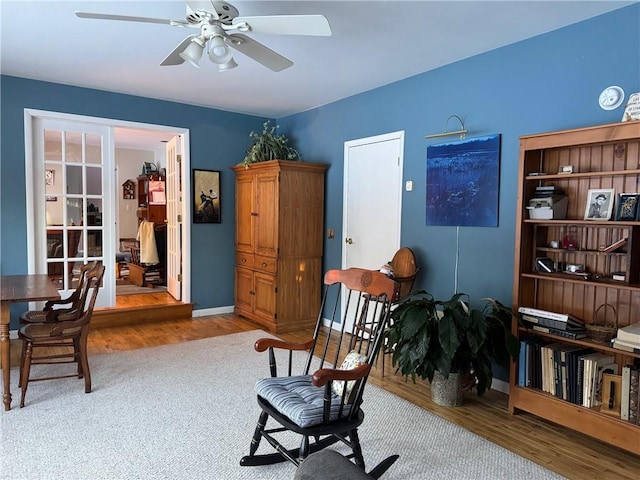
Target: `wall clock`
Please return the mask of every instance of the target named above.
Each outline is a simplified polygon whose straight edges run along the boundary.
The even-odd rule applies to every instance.
[[[609,86],[602,91],[599,97],[599,104],[602,109],[607,110],[612,110],[620,106],[624,99],[624,92],[622,88],[618,86]]]

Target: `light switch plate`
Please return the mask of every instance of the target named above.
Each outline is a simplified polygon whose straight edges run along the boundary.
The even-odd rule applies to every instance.
[[[413,181],[412,181],[408,180],[410,181],[406,181],[405,187],[406,191],[412,191],[413,189]]]

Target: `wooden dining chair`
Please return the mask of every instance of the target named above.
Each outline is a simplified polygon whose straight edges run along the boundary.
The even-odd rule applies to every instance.
[[[77,286],[73,293],[65,299],[53,300],[47,301],[42,310],[32,310],[24,312],[20,317],[20,323],[24,324],[35,323],[56,322],[60,314],[72,314],[75,312],[81,314],[88,293],[86,279],[86,273],[96,267],[98,263],[96,260],[83,265],[79,270]]]
[[[74,312],[59,315],[56,322],[50,323],[32,323],[22,326],[17,333],[23,344],[20,362],[20,379],[21,395],[20,408],[24,407],[27,388],[29,383],[35,381],[73,377],[84,378],[85,384],[85,393],[91,393],[91,378],[87,353],[87,340],[90,322],[99,290],[105,271],[104,265],[98,265],[85,273],[86,292],[85,301],[81,308],[81,314]],[[77,373],[54,376],[31,378],[31,366],[45,364],[62,364],[65,363],[77,363]],[[41,353],[35,355],[36,350]]]
[[[313,336],[307,342],[293,343],[271,338],[259,339],[255,345],[256,352],[268,351],[271,377],[258,380],[255,386],[258,404],[262,410],[247,455],[239,462],[244,466],[266,465],[289,460],[297,466],[309,455],[339,441],[348,446],[357,466],[364,470],[365,463],[357,431],[365,417],[362,407],[364,392],[371,367],[378,353],[390,311],[390,303],[396,292],[396,283],[380,272],[354,268],[344,270],[328,270],[324,277],[325,290]],[[364,302],[371,302],[369,335],[355,335],[352,328]],[[292,375],[292,362],[297,356],[307,357],[302,370],[296,375]],[[262,438],[275,449],[274,453],[257,453]],[[278,354],[284,364],[286,374],[278,376]],[[297,436],[299,444],[293,447],[286,445]],[[343,293],[347,303],[345,310],[340,309]],[[335,328],[324,328],[325,321]],[[276,422],[275,426],[266,425],[268,421]]]

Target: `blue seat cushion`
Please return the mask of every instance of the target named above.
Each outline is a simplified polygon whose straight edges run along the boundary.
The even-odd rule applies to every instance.
[[[312,384],[311,375],[268,378],[261,379],[256,382],[255,389],[258,395],[269,402],[272,406],[300,427],[304,428],[323,423],[323,409],[324,387],[317,387]],[[332,421],[338,418],[341,400],[339,396],[332,394],[330,417]],[[344,405],[342,416],[349,415],[351,405]]]

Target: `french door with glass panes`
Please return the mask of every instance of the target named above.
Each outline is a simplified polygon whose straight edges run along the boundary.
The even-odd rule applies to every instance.
[[[36,118],[33,127],[33,162],[26,167],[32,169],[31,176],[27,170],[27,202],[33,202],[26,210],[33,214],[33,221],[28,223],[32,230],[28,236],[32,244],[34,273],[46,273],[57,285],[63,298],[76,288],[80,265],[96,260],[106,267],[105,278],[112,278],[113,262],[104,260],[115,258],[113,232],[108,226],[113,224],[112,207],[109,203],[111,196],[105,194],[113,189],[108,165],[113,165],[109,127],[47,118]],[[98,295],[97,306],[110,306],[114,297],[112,282],[105,282]]]

